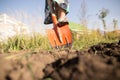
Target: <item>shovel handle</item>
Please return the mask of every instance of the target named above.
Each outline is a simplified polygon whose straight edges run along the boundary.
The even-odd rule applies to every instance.
[[[52,20],[55,28],[56,25],[57,27],[58,22],[55,14],[52,14]]]

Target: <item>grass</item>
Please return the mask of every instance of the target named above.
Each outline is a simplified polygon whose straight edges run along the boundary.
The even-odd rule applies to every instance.
[[[94,31],[90,34],[81,34],[78,39],[75,35],[77,34],[72,34],[74,35],[74,39],[73,48],[76,49],[80,50],[81,49],[85,49],[91,46],[96,45],[99,43],[109,43],[116,42],[120,40],[120,37],[118,33],[111,32],[104,34],[106,35],[101,35],[99,32],[95,31]]]
[[[50,50],[51,48],[50,44],[49,43],[48,38],[45,36],[43,36],[39,34],[36,33],[31,36],[25,35],[18,35],[8,39],[5,43],[2,43],[1,41],[0,46],[0,51],[2,52],[6,52],[20,50],[33,50],[31,51],[36,50]],[[87,48],[93,45],[95,45],[99,43],[106,43],[117,42],[120,38],[119,34],[113,32],[109,33],[106,33],[106,35],[102,35],[98,32],[96,31],[94,31],[90,34],[82,34],[78,36],[80,37],[76,37],[76,33],[73,32],[73,44],[72,49],[76,49],[78,50]]]
[[[75,30],[73,29],[78,30],[86,30],[87,28],[79,24],[74,22],[70,22],[69,25],[71,30],[72,29]]]
[[[3,52],[9,51],[24,50],[33,50],[37,49],[41,50],[42,49],[46,50],[50,49],[50,47],[47,37],[43,36],[39,34],[36,33],[31,36],[25,35],[19,35],[9,38],[5,43],[1,43],[0,46],[2,52],[5,51]]]

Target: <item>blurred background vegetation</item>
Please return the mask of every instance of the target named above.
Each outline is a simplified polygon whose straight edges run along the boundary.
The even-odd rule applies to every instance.
[[[88,48],[93,45],[95,45],[99,43],[109,43],[116,42],[120,40],[120,33],[119,31],[115,31],[107,32],[106,34],[102,34],[99,30],[88,30],[82,26],[78,25],[80,24],[74,23],[70,23],[70,26],[77,26],[81,27],[80,32],[79,30],[75,31],[74,30],[73,28],[73,32],[71,29],[73,36],[73,42],[71,50],[72,49],[79,50]],[[0,42],[0,52],[4,52],[2,53],[11,51],[24,50],[50,50],[52,49],[48,40],[47,36],[44,35],[44,36],[38,33],[34,33],[32,36],[26,35],[18,35],[8,38],[9,39],[4,42]]]

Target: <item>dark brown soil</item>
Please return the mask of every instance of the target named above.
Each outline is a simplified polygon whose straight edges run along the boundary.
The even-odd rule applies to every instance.
[[[117,43],[108,43],[100,44],[90,47],[91,48],[85,51],[77,51],[70,54],[77,54],[77,56],[71,59],[63,58],[60,59],[56,61],[51,64],[47,65],[45,69],[44,67],[44,71],[45,75],[43,80],[45,79],[60,80],[120,80],[120,41]]]
[[[1,52],[0,57],[0,80],[120,80],[120,41],[117,43],[103,43],[93,46],[88,49],[83,51],[69,50],[65,50],[57,51],[59,50],[47,51],[37,51],[39,52],[33,51],[34,52],[24,51],[11,53],[3,54]]]

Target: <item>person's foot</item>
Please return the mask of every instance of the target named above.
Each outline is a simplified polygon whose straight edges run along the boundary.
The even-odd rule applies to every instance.
[[[63,25],[69,24],[67,20],[65,19],[59,19],[58,22],[57,26],[58,25],[60,27],[65,26]]]
[[[59,21],[57,25],[60,27],[64,26],[65,25],[70,24],[67,22],[61,21],[60,23]]]

